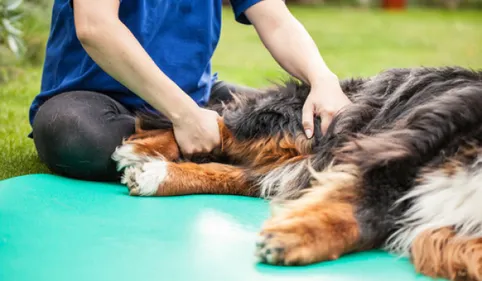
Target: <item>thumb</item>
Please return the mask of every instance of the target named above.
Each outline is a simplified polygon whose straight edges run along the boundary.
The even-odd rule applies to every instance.
[[[313,108],[310,103],[310,105],[306,105],[303,107],[302,120],[303,127],[307,138],[311,138],[313,135],[313,120],[314,116],[313,112]]]
[[[332,121],[333,118],[331,114],[324,114],[323,116],[322,114],[321,126],[321,130],[323,134],[324,135],[328,129],[329,126]]]

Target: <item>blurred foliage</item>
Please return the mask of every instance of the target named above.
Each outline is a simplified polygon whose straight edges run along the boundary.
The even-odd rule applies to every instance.
[[[51,10],[53,0],[0,0],[0,83],[13,78],[18,74],[22,72],[25,66],[39,66],[42,64],[45,51],[45,44],[48,38]]]
[[[407,0],[409,5],[415,7],[440,8],[452,9],[482,9],[482,0]]]
[[[18,57],[20,57],[25,49],[24,44],[22,38],[22,34],[20,20],[22,16],[20,9],[20,7],[23,1],[21,0],[3,0],[0,4],[0,45],[6,46]]]

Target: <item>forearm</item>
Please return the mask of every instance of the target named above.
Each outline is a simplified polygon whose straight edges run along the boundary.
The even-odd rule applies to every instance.
[[[164,114],[174,122],[189,113],[194,111],[197,106],[193,100],[187,95],[171,80],[160,70],[125,25],[118,20],[112,20],[98,25],[86,34],[81,37],[82,44],[88,54],[103,70],[140,97],[147,101],[150,105]]]
[[[334,75],[328,67],[321,56],[315,43],[300,23],[295,18],[278,27],[272,34],[267,36],[264,39],[266,45],[272,55],[281,66],[288,72],[299,79],[312,84],[327,78],[332,78]]]
[[[328,79],[336,78],[335,74],[330,70],[324,61],[314,41],[303,26],[288,10],[280,0],[268,0],[257,4],[261,7],[254,11],[253,10],[251,19],[263,43],[277,62],[288,72],[299,79],[311,84]],[[265,5],[265,7],[260,6]]]

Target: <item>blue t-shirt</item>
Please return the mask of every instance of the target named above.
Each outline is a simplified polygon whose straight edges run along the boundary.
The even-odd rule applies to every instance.
[[[211,59],[219,40],[221,27],[222,0],[120,0],[119,16],[121,21],[127,26],[161,70],[200,105],[204,104],[208,101],[212,83],[216,76],[211,74]],[[50,35],[48,39],[40,93],[34,99],[30,109],[29,116],[31,125],[38,109],[45,101],[53,96],[67,91],[80,90],[96,91],[106,93],[130,109],[151,108],[147,103],[126,88],[107,74],[90,58],[81,45],[76,35],[71,0],[56,0],[53,6]],[[250,24],[243,11],[262,0],[230,0],[237,21],[244,24]]]

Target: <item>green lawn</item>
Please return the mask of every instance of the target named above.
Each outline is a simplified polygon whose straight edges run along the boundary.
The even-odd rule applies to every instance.
[[[388,13],[381,11],[369,11],[350,9],[332,9],[292,8],[293,12],[305,25],[316,41],[324,58],[332,69],[341,77],[372,75],[386,68],[397,67],[457,65],[475,68],[482,67],[482,11],[446,12],[417,10],[399,13]],[[0,180],[15,176],[32,173],[48,172],[42,164],[38,162],[32,141],[26,137],[30,129],[28,122],[28,107],[32,99],[38,92],[41,75],[39,67],[25,67],[16,79],[0,86]],[[225,12],[221,41],[214,59],[214,69],[222,79],[254,86],[262,86],[267,84],[267,80],[284,78],[286,74],[280,69],[260,42],[252,28],[238,24],[233,21],[231,12],[228,8]]]

